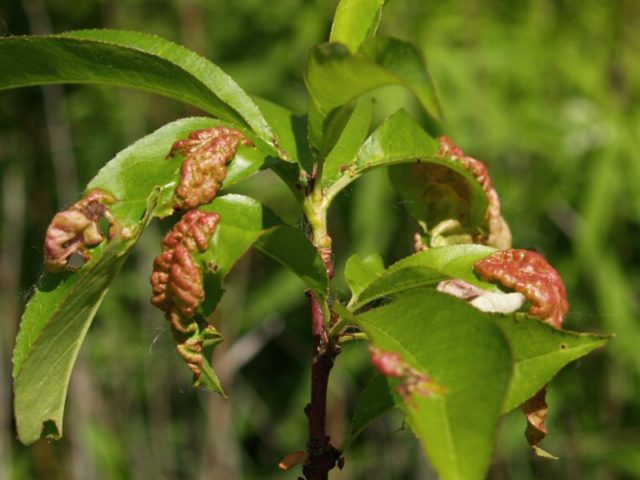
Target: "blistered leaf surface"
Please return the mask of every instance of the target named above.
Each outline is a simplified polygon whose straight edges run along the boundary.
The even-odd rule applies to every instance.
[[[544,320],[557,328],[561,327],[565,316],[569,308],[564,284],[559,274],[546,260],[543,256],[533,251],[518,249],[510,249],[499,251],[476,263],[475,269],[481,277],[488,281],[496,281],[506,287],[522,293],[532,304],[529,313]]]
[[[439,146],[438,153],[428,161],[411,165],[394,167],[390,171],[392,182],[405,202],[406,209],[418,222],[428,237],[428,244],[422,248],[449,244],[470,243],[481,243],[500,249],[509,248],[511,244],[511,234],[509,228],[500,211],[500,202],[486,167],[483,162],[468,156],[447,137],[442,136],[438,138]],[[418,242],[417,249],[422,247]]]
[[[111,282],[130,252],[146,224],[155,216],[165,216],[173,212],[173,196],[179,175],[179,166],[167,158],[173,144],[194,130],[220,125],[220,121],[206,118],[190,118],[174,122],[143,138],[121,152],[102,169],[88,185],[86,201],[81,201],[72,209],[89,227],[89,243],[98,243],[90,249],[90,258],[78,265],[78,270],[46,275],[39,281],[22,318],[13,357],[13,369],[16,418],[19,438],[24,443],[31,443],[39,438],[45,424],[54,437],[61,435],[63,410],[70,374],[80,347],[93,318]],[[236,165],[230,169],[226,182],[231,184],[264,167],[267,157],[257,149],[248,149],[252,156],[246,155],[241,148],[236,155]],[[101,240],[91,226],[92,220],[105,215],[111,224],[109,237]],[[104,202],[96,202],[99,196]]]
[[[94,189],[86,193],[82,199],[63,211],[56,214],[48,227],[45,235],[44,250],[44,265],[47,272],[57,273],[67,269],[72,270],[79,268],[90,259],[89,248],[97,246],[104,240],[104,236],[100,228],[99,221],[105,217],[112,224],[113,218],[108,206],[115,201],[114,197],[109,193],[99,189]],[[78,266],[74,266],[72,256],[79,257]]]
[[[163,251],[155,260],[153,272],[150,279],[153,292],[152,302],[155,306],[164,311],[174,330],[180,333],[188,333],[191,328],[192,319],[196,311],[204,299],[205,294],[203,285],[201,268],[196,263],[193,257],[193,253],[206,251],[209,245],[209,241],[215,231],[220,218],[216,213],[191,210],[184,215],[181,219],[165,237],[162,243]]]
[[[177,208],[188,210],[208,203],[213,200],[222,186],[227,174],[227,165],[234,158],[238,146],[242,144],[253,147],[252,143],[237,130],[224,127],[215,127],[213,128],[197,130],[190,133],[188,139],[177,141],[172,147],[170,157],[182,157],[181,176],[175,195],[175,204]]]

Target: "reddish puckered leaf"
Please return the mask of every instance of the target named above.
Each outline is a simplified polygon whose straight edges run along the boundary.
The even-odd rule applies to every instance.
[[[163,245],[164,252],[159,256],[151,279],[154,297],[153,302],[165,312],[172,325],[178,351],[194,374],[195,386],[201,386],[224,395],[221,385],[210,362],[213,347],[221,341],[221,335],[207,322],[207,318],[215,309],[224,291],[223,284],[225,278],[236,263],[250,247],[254,246],[295,272],[321,297],[327,288],[327,274],[318,252],[301,230],[285,224],[274,214],[257,201],[240,195],[218,196],[212,203],[186,213],[164,240]]]
[[[39,281],[23,315],[13,357],[14,404],[18,437],[25,444],[34,443],[41,435],[57,438],[62,434],[64,405],[72,369],[88,329],[112,281],[148,223],[155,217],[166,217],[172,213],[175,187],[179,179],[177,162],[167,161],[166,157],[173,144],[197,130],[220,126],[222,121],[210,118],[187,118],[169,124],[141,139],[121,152],[104,166],[88,185],[85,205],[76,205],[73,215],[89,229],[83,233],[82,246],[88,250],[72,252],[61,264],[72,271],[46,273]],[[227,187],[270,165],[270,150],[247,130],[242,132],[258,146],[254,148],[239,146],[225,181]],[[188,350],[197,350],[201,344],[204,358],[221,337],[217,332],[203,325]],[[221,392],[215,373],[205,362],[199,384]],[[50,253],[55,241],[52,236],[47,247]],[[106,238],[94,246],[88,244],[100,240],[99,235]],[[65,257],[65,252],[58,249],[54,254]],[[106,196],[90,193],[96,190],[105,192]],[[66,239],[57,243],[64,251]],[[102,223],[111,223],[108,233]],[[109,203],[108,195],[113,196],[113,203]],[[311,263],[300,261],[305,267]],[[288,247],[287,252],[297,251]],[[74,220],[63,217],[63,221]]]
[[[44,265],[47,272],[57,273],[67,269],[76,270],[70,261],[71,257],[77,255],[81,261],[80,266],[84,265],[91,257],[87,247],[94,247],[100,244],[104,239],[99,224],[100,219],[105,218],[113,225],[114,219],[107,205],[112,204],[115,199],[111,194],[99,189],[93,189],[85,194],[83,198],[67,209],[56,214],[47,229],[44,245]]]
[[[187,139],[178,141],[172,146],[170,157],[179,156],[184,157],[181,169],[181,178],[175,194],[175,204],[178,209],[192,209],[210,202],[214,199],[221,187],[227,173],[227,165],[233,158],[239,145],[253,146],[253,143],[237,130],[221,126],[193,131]]]
[[[487,206],[481,231],[475,231],[473,227],[472,210],[473,197],[471,187],[467,179],[447,166],[434,163],[421,163],[413,167],[413,175],[423,183],[423,198],[428,218],[425,219],[433,241],[438,242],[437,237],[451,237],[455,243],[482,243],[500,249],[510,248],[511,244],[511,235],[509,227],[501,214],[500,201],[485,164],[481,161],[468,156],[447,136],[440,136],[438,140],[440,145],[438,156],[449,159],[471,174],[484,193]],[[416,249],[422,248],[418,235],[416,242]],[[468,235],[466,242],[464,236]]]
[[[521,249],[509,249],[497,252],[476,263],[474,268],[485,280],[498,282],[507,287],[523,294],[532,305],[528,313],[533,316],[537,316],[556,328],[561,328],[569,306],[566,296],[566,290],[560,275],[546,260],[543,256],[535,252]],[[537,454],[544,456],[551,456],[539,448],[538,443],[547,435],[547,429],[545,424],[548,413],[548,406],[545,400],[546,386],[533,397],[523,404],[522,409],[527,419],[526,439]]]
[[[543,256],[533,251],[518,249],[509,249],[507,250],[499,251],[477,262],[474,267],[483,279],[498,282],[506,287],[522,293],[532,304],[528,314],[541,318],[557,328],[561,327],[565,316],[569,308],[564,284],[559,274],[546,260]]]
[[[441,155],[450,157],[459,160],[465,168],[473,174],[482,187],[486,195],[488,205],[486,214],[486,218],[488,229],[483,243],[502,250],[511,246],[511,233],[507,223],[501,214],[501,209],[499,197],[494,187],[490,176],[485,164],[481,161],[465,155],[459,147],[455,145],[451,138],[442,135],[439,139],[441,147]]]
[[[165,237],[163,241],[163,251],[154,262],[154,269],[150,279],[153,291],[152,304],[164,311],[171,324],[178,350],[194,374],[196,380],[200,377],[204,360],[202,356],[202,338],[192,338],[192,334],[197,333],[200,325],[193,318],[205,297],[201,268],[192,256],[197,251],[202,252],[206,250],[219,222],[220,218],[216,213],[190,210],[182,218]],[[205,330],[207,325],[201,325]]]

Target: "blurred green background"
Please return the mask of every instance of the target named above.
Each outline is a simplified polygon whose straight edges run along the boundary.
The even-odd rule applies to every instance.
[[[517,411],[502,420],[490,479],[640,479],[640,247],[640,3],[636,0],[423,1],[389,0],[380,31],[413,41],[423,49],[438,87],[450,134],[468,154],[487,161],[518,247],[538,249],[563,273],[572,307],[565,326],[570,329],[618,334],[607,348],[567,367],[550,385],[550,435],[542,446],[561,457],[558,462],[533,459],[523,438],[524,420]],[[227,339],[215,356],[230,401],[189,389],[189,374],[176,354],[163,316],[149,305],[148,275],[166,223],[151,227],[112,288],[89,333],[72,378],[65,419],[65,439],[56,443],[42,441],[28,449],[16,442],[11,410],[10,356],[21,310],[42,270],[42,240],[48,222],[58,209],[73,202],[99,167],[129,143],[173,119],[199,113],[177,103],[143,93],[97,86],[57,86],[0,92],[0,286],[0,479],[296,479],[297,472],[279,473],[277,463],[288,452],[304,449],[310,344],[306,302],[301,282],[256,253],[247,254],[229,278],[227,294],[215,317]],[[336,2],[328,0],[233,0],[116,1],[6,0],[0,5],[1,36],[97,27],[143,30],[180,42],[215,61],[249,91],[303,112],[306,100],[301,74],[309,47],[326,39]],[[340,197],[330,217],[339,266],[353,252],[383,251],[388,263],[411,251],[413,224],[404,219],[402,205],[390,189],[385,172],[373,172]],[[346,455],[346,467],[332,479],[436,479],[400,416],[392,415],[374,424]],[[336,444],[344,438],[357,394],[372,373],[364,347],[353,344],[339,358],[330,389],[330,432]],[[254,193],[289,221],[301,222],[278,178],[263,172],[240,189]],[[407,101],[402,91],[386,89],[375,94],[381,106]]]

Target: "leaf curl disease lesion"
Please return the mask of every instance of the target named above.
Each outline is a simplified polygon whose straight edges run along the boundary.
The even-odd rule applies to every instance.
[[[163,251],[155,260],[150,280],[153,294],[151,303],[164,312],[170,324],[178,345],[177,349],[197,378],[201,374],[203,361],[201,340],[189,338],[199,327],[194,318],[198,309],[205,297],[202,272],[193,255],[206,250],[220,220],[219,215],[213,212],[205,212],[190,209],[165,237],[162,244]]]
[[[430,247],[458,243],[480,243],[500,249],[510,248],[512,238],[508,224],[501,214],[501,207],[499,198],[485,164],[481,161],[468,156],[447,136],[442,136],[438,138],[440,146],[438,155],[460,165],[465,170],[472,174],[484,192],[487,204],[483,229],[470,229],[473,197],[471,186],[463,176],[447,166],[431,163],[419,163],[413,166],[413,175],[424,180],[423,201],[427,210],[430,224],[428,228],[430,241],[426,244],[420,233],[415,234],[415,251],[425,250]]]
[[[370,346],[369,350],[374,367],[382,374],[388,377],[393,377],[401,379],[401,383],[395,389],[408,404],[412,404],[412,395],[427,397],[439,394],[444,393],[445,389],[437,383],[426,373],[409,366],[399,353],[395,352],[384,351],[376,347]]]
[[[506,287],[522,294],[530,303],[529,314],[540,318],[557,329],[561,328],[565,317],[569,309],[565,286],[560,275],[547,261],[542,255],[532,251],[520,249],[510,249],[497,252],[477,262],[474,266],[475,271],[484,279],[488,281],[496,281]],[[548,415],[548,406],[545,399],[546,395],[546,386],[522,405],[522,409],[527,419],[527,427],[525,435],[534,452],[539,456],[554,457],[540,448],[538,444],[547,434],[546,419]],[[559,348],[563,349],[562,343]]]
[[[205,298],[205,293],[202,268],[194,257],[196,253],[206,251],[220,221],[218,213],[195,210],[199,206],[210,203],[217,195],[227,174],[227,166],[234,157],[240,145],[255,146],[242,133],[235,129],[220,126],[192,131],[187,138],[173,143],[168,158],[183,157],[180,180],[174,194],[174,208],[187,211],[182,218],[165,237],[162,244],[162,253],[156,257],[150,279],[152,290],[152,304],[162,310],[170,324],[179,353],[198,380],[202,374],[205,363],[204,350],[207,345],[217,343],[222,338],[215,328],[198,316],[198,310]],[[217,265],[204,265],[206,272],[215,273]]]
[[[498,194],[494,187],[486,165],[482,161],[465,155],[463,151],[454,143],[452,139],[446,136],[439,137],[440,147],[439,155],[447,156],[460,162],[463,167],[473,175],[481,186],[485,194],[488,205],[486,213],[487,232],[478,239],[475,243],[482,243],[500,249],[510,248],[512,239],[511,233],[508,224],[501,214],[501,206]]]
[[[86,193],[83,198],[65,210],[57,213],[47,228],[44,245],[44,267],[49,272],[54,273],[81,268],[91,257],[89,248],[94,247],[103,242],[105,238],[100,226],[100,221],[105,218],[110,226],[109,237],[113,237],[117,231],[117,224],[108,206],[116,202],[112,194],[100,189],[93,189]]]
[[[175,193],[174,203],[176,208],[184,210],[189,210],[211,202],[215,197],[220,189],[227,173],[227,166],[236,154],[237,149],[240,145],[253,146],[255,145],[238,130],[224,127],[215,127],[193,131],[186,139],[175,142],[168,157],[173,158],[177,156],[183,157],[180,182]]]
[[[477,262],[474,266],[475,271],[485,280],[498,282],[503,286],[521,293],[531,304],[528,314],[540,318],[557,328],[561,328],[565,316],[569,308],[564,284],[560,275],[547,261],[543,256],[536,252],[522,249],[509,249],[499,251]]]

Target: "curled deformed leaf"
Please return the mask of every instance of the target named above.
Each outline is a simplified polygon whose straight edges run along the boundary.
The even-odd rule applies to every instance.
[[[234,157],[239,144],[253,146],[253,143],[237,130],[225,127],[219,126],[211,128],[197,130],[191,133],[187,139],[175,142],[171,150],[170,157],[179,156],[184,157],[181,169],[181,178],[175,194],[175,204],[177,208],[186,209],[192,209],[208,203],[214,199],[221,187],[227,173],[227,165]]]
[[[106,208],[94,204],[83,213],[84,206],[79,208],[81,217],[99,218],[96,227],[90,226],[89,239],[98,240],[96,232],[108,239],[89,247],[90,259],[78,251],[71,253],[66,262],[71,271],[60,273],[46,273],[38,282],[23,315],[13,355],[14,405],[18,438],[25,444],[34,443],[41,435],[56,438],[62,435],[64,405],[72,369],[85,336],[107,290],[146,226],[155,217],[166,217],[174,211],[173,198],[179,177],[175,163],[165,160],[172,145],[197,130],[220,126],[222,121],[211,118],[198,117],[177,120],[144,137],[119,153],[101,169],[90,182],[86,191],[109,192],[100,203]],[[256,172],[271,165],[270,149],[249,131],[242,132],[256,144],[256,149],[239,146],[225,181],[225,187],[235,184]],[[207,357],[220,336],[203,325],[190,338],[202,339],[203,356]],[[221,392],[215,372],[205,363],[198,384]],[[85,197],[95,200],[103,195],[95,194]],[[114,198],[113,204],[108,202],[108,194]]]
[[[484,279],[488,281],[497,281],[504,286],[523,294],[532,305],[529,310],[529,314],[540,318],[557,328],[561,327],[565,316],[569,308],[564,284],[559,274],[546,260],[542,255],[532,251],[520,249],[509,249],[496,252],[477,262],[474,266],[475,271]]]
[[[556,457],[542,449],[538,446],[539,442],[544,439],[548,432],[546,425],[546,421],[548,414],[548,405],[546,402],[546,396],[547,388],[545,386],[530,399],[522,405],[522,410],[527,419],[527,427],[525,431],[525,436],[529,444],[538,456],[555,459]]]
[[[206,330],[207,325],[201,325],[193,319],[197,310],[204,300],[205,294],[201,269],[192,255],[198,251],[205,251],[220,219],[216,213],[190,210],[182,218],[165,237],[163,241],[163,251],[154,262],[154,269],[150,279],[153,291],[152,304],[164,311],[171,324],[179,353],[185,360],[197,380],[201,376],[204,359],[202,355],[204,339],[191,337],[202,327]]]
[[[165,311],[172,326],[179,353],[187,362],[194,375],[194,386],[202,386],[224,395],[220,383],[210,362],[212,349],[222,338],[207,321],[207,316],[214,311],[224,291],[224,280],[236,263],[252,245],[293,271],[319,296],[325,295],[328,282],[326,270],[318,252],[303,231],[284,223],[268,209],[254,199],[240,195],[231,194],[218,197],[211,203],[196,210],[187,212],[163,241],[163,253],[158,257],[151,280],[153,291],[153,303]],[[205,298],[199,294],[201,287],[206,294]],[[214,225],[214,219],[219,216],[220,221]]]
[[[532,305],[529,310],[530,315],[539,317],[556,328],[561,328],[565,316],[569,308],[564,284],[559,274],[546,260],[543,256],[535,252],[521,249],[510,249],[496,252],[475,264],[474,268],[485,280],[498,282],[507,287],[523,294]],[[536,454],[544,456],[550,456],[538,447],[538,443],[547,435],[547,429],[545,423],[548,413],[548,407],[545,400],[546,392],[546,386],[521,406],[527,418],[526,438]]]
[[[465,168],[473,174],[482,187],[486,195],[488,205],[486,215],[488,231],[486,232],[484,244],[500,249],[510,248],[511,244],[511,234],[507,224],[500,212],[500,201],[485,164],[481,161],[465,155],[463,151],[453,143],[449,137],[443,136],[439,138],[441,146],[441,154],[459,160]]]
[[[438,156],[447,159],[459,168],[454,170],[448,165],[428,162],[415,164],[412,168],[408,179],[412,185],[409,191],[413,193],[409,209],[421,224],[430,239],[426,246],[419,234],[416,238],[416,250],[442,245],[461,243],[481,243],[500,249],[511,248],[511,234],[509,228],[500,211],[500,201],[484,162],[468,156],[448,137],[442,136],[438,138],[440,146]],[[480,187],[484,198],[479,199],[470,181],[469,177]],[[479,200],[484,208],[481,217],[477,215]],[[460,167],[468,176],[461,174]],[[403,179],[398,179],[395,183],[400,183]]]
[[[112,204],[115,200],[112,195],[100,189],[93,189],[85,194],[83,198],[67,209],[55,215],[47,229],[44,245],[44,264],[47,271],[54,273],[70,269],[76,269],[86,263],[91,258],[87,247],[95,247],[105,239],[98,223],[103,218],[107,219],[113,226],[114,220],[107,205]],[[79,256],[79,265],[75,266],[72,256]]]
[[[196,329],[193,335],[188,338],[184,339],[180,332],[174,331],[174,336],[176,340],[176,347],[179,354],[187,364],[188,368],[192,371],[196,385],[208,386],[211,389],[223,395],[224,393],[216,374],[212,369],[208,367],[206,360],[209,348],[222,341],[222,335],[211,325],[205,324],[203,325],[195,323]]]

